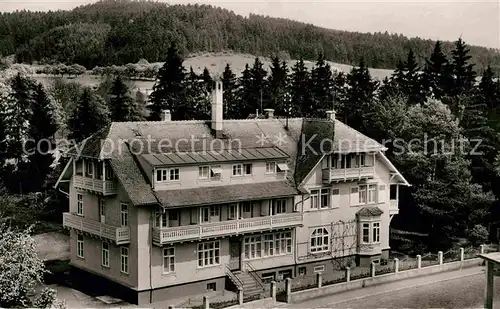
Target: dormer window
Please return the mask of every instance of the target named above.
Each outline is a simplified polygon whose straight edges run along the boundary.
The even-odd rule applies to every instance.
[[[168,168],[166,169],[157,169],[156,172],[156,181],[159,182],[177,181],[180,179],[179,172],[179,168]]]
[[[207,166],[200,166],[199,169],[199,179],[206,180],[212,179],[217,180],[215,179],[220,179],[222,174],[222,168],[219,166],[221,165],[213,166],[205,165]]]
[[[279,173],[283,173],[289,170],[289,168],[287,164],[285,163],[278,163],[277,166],[277,172]]]
[[[270,162],[266,162],[266,174],[273,174],[280,173],[284,173],[289,170],[288,164],[284,163]]]

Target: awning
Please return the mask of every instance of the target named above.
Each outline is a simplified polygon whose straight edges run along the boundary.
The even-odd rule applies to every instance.
[[[277,164],[278,168],[283,171],[288,171],[289,169],[288,165],[285,163],[281,163]]]
[[[212,173],[217,174],[222,174],[222,168],[220,167],[211,167],[211,169]]]

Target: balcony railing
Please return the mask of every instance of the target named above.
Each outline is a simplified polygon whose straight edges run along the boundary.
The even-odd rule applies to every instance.
[[[95,220],[83,217],[70,213],[63,213],[63,226],[69,228],[88,233],[92,235],[110,240],[116,243],[117,245],[126,244],[130,242],[130,231],[129,227],[117,227],[106,224],[101,223]]]
[[[350,168],[341,169],[331,168],[323,169],[323,181],[327,183],[334,181],[343,181],[348,180],[369,178],[373,178],[375,173],[375,168],[372,166],[368,167]]]
[[[104,195],[111,195],[116,194],[116,188],[114,180],[105,180],[97,179],[75,175],[73,181],[75,188],[83,189],[92,191],[100,193]]]
[[[399,213],[398,200],[390,200],[389,213],[390,215],[394,215]]]
[[[257,217],[252,218],[226,221],[197,225],[166,228],[154,228],[153,235],[153,241],[157,244],[163,244],[168,242],[177,241],[194,240],[209,237],[213,237],[244,233],[282,228],[292,227],[303,224],[303,215],[299,213],[289,213],[271,216]]]

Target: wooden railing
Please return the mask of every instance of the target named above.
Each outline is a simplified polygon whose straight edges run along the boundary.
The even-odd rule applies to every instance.
[[[105,238],[111,240],[117,244],[125,244],[130,242],[130,231],[129,227],[117,227],[102,223],[98,222],[98,221],[83,217],[70,213],[63,213],[63,226],[69,228],[88,233],[94,235],[98,237]]]
[[[245,219],[225,221],[205,224],[166,228],[154,228],[153,233],[153,241],[158,244],[162,244],[167,242],[197,239],[208,237],[221,236],[246,232],[266,230],[270,230],[274,228],[280,228],[291,227],[302,224],[303,220],[303,215],[299,213],[288,213],[271,216],[257,217]]]
[[[391,215],[397,214],[399,213],[398,200],[390,200],[389,213]]]
[[[354,179],[373,178],[375,173],[375,168],[372,166],[368,167],[350,168],[341,169],[331,168],[323,169],[322,173],[324,182],[328,182],[341,180]]]
[[[82,189],[89,190],[101,193],[104,195],[116,194],[116,188],[114,180],[104,180],[93,178],[86,177],[78,175],[75,175],[73,178],[74,187]]]

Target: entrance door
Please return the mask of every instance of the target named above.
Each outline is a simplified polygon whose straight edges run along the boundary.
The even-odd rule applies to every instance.
[[[241,262],[241,238],[230,238],[230,253],[229,266],[230,270],[240,270],[241,266],[240,264]]]

